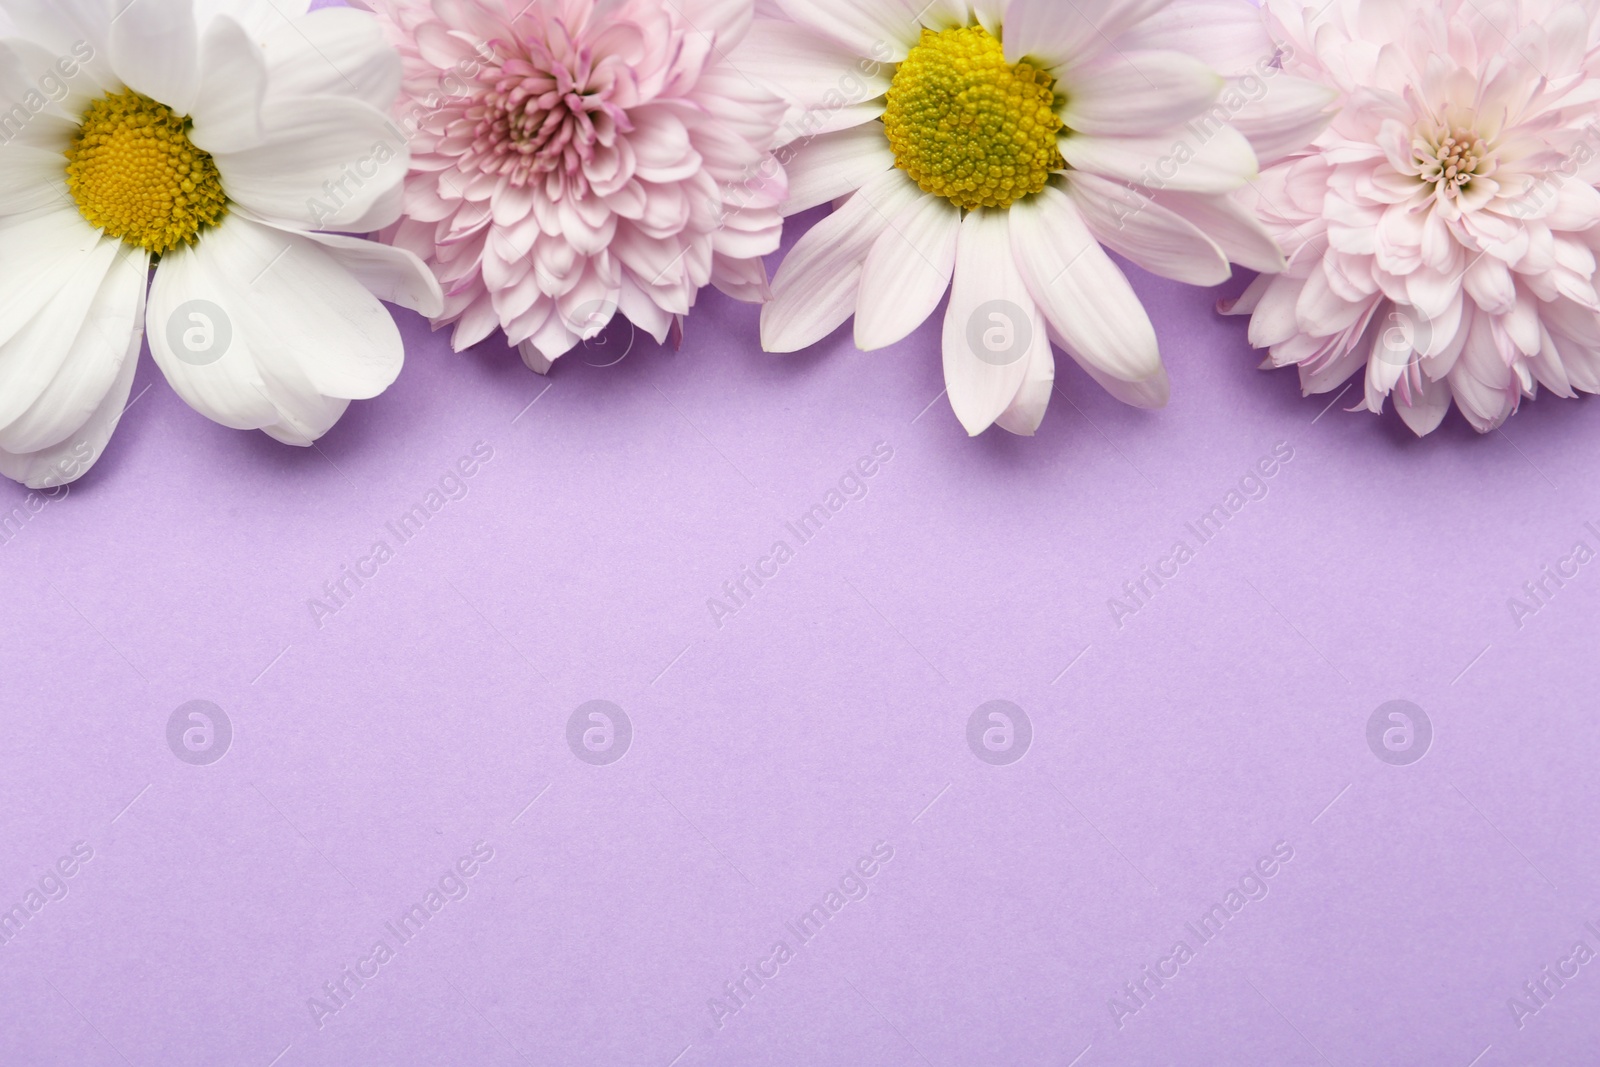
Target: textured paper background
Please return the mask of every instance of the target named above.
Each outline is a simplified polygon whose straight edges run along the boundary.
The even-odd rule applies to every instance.
[[[1594,404],[1541,401],[1484,439],[1454,418],[1432,439],[1298,395],[1294,375],[1257,373],[1241,322],[1214,316],[1216,295],[1138,277],[1172,368],[1174,404],[1159,414],[1122,408],[1068,366],[1040,437],[966,439],[942,398],[936,322],[893,351],[860,355],[845,332],[796,358],[759,353],[755,311],[708,293],[679,353],[627,342],[616,334],[538,379],[496,340],[461,356],[407,315],[408,365],[398,385],[305,452],[215,426],[184,408],[147,362],[110,454],[90,477],[7,532],[0,547],[6,742],[0,757],[0,903],[9,909],[81,841],[94,854],[0,951],[0,1064],[930,1065],[1019,1064],[1529,1065],[1594,1063],[1600,1034],[1600,960],[1557,987],[1540,973],[1600,937],[1596,702],[1600,562],[1582,567],[1519,627],[1507,602],[1583,543],[1600,551]],[[1396,767],[1368,748],[1368,718],[1389,699],[1414,701],[1434,727],[1424,759]],[[568,717],[594,698],[619,704],[634,730],[624,758],[595,766],[568,747]],[[168,719],[188,700],[214,701],[233,727],[223,759],[192,766],[168,748]],[[980,761],[966,738],[975,708],[1013,700],[1032,721],[1031,747],[1009,766]],[[881,442],[894,455],[808,544],[785,530]],[[387,929],[481,841],[493,854],[405,945]],[[1206,545],[1185,530],[1278,446],[1293,455]],[[387,529],[479,444],[493,456],[408,542]],[[1274,847],[1293,854],[1207,944],[1187,930]],[[875,846],[893,856],[804,944],[789,927]],[[794,556],[719,628],[707,603],[782,539]],[[1194,556],[1119,627],[1108,604],[1183,539]],[[320,621],[308,605],[382,539],[394,555]],[[1520,1028],[1507,1000],[1537,979],[1553,994]],[[1160,989],[1145,977],[1182,939],[1194,953]],[[352,974],[381,938],[394,955],[358,987]],[[747,979],[780,941],[791,956],[763,986]],[[6,484],[0,506],[26,508],[26,492]]]

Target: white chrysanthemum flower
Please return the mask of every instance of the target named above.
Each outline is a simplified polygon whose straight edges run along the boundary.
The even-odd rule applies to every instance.
[[[814,344],[854,314],[856,343],[869,351],[901,340],[925,320],[949,291],[943,342],[945,376],[953,409],[970,434],[996,423],[1011,432],[1031,434],[1042,420],[1054,382],[1053,340],[1120,400],[1147,407],[1164,405],[1170,392],[1151,321],[1107,248],[1160,275],[1207,286],[1228,278],[1230,261],[1259,270],[1281,270],[1283,260],[1267,232],[1228,196],[1255,176],[1259,162],[1312,139],[1328,96],[1283,74],[1257,11],[1242,0],[775,0],[792,22],[759,18],[744,51],[750,76],[768,79],[791,101],[791,213],[835,201],[838,209],[799,240],[774,280],[774,299],[763,311],[763,341],[770,351],[792,351]]]
[[[1365,373],[1363,409],[1380,413],[1387,397],[1418,436],[1436,429],[1453,401],[1479,433],[1498,426],[1542,385],[1559,397],[1600,390],[1600,295],[1597,291],[1596,249],[1600,247],[1600,125],[1600,6],[1566,0],[1267,0],[1268,29],[1292,52],[1284,67],[1340,94],[1338,114],[1310,148],[1266,170],[1250,196],[1291,257],[1289,269],[1279,277],[1258,279],[1228,311],[1251,314],[1250,340],[1270,352],[1267,366],[1297,365],[1306,394],[1336,391],[1354,374]]]
[[[281,441],[307,446],[336,423],[352,399],[375,397],[394,381],[404,357],[399,331],[378,297],[434,314],[443,302],[438,283],[415,255],[342,234],[371,231],[394,221],[409,154],[386,117],[401,80],[399,60],[369,15],[338,8],[308,14],[309,0],[0,0],[0,360],[0,473],[39,489],[74,481],[99,458],[126,405],[143,336],[172,387],[195,409],[227,427],[262,430]]]

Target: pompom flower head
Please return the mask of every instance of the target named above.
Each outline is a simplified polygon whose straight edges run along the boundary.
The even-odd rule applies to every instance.
[[[398,122],[413,138],[413,170],[405,186],[405,218],[385,237],[427,259],[445,287],[446,304],[434,325],[454,324],[453,347],[465,350],[500,326],[531,368],[542,372],[577,344],[601,332],[618,312],[661,342],[708,282],[744,301],[764,300],[768,290],[762,256],[778,248],[785,181],[770,152],[784,105],[741,73],[738,46],[753,18],[752,0],[369,0],[385,18],[406,65]]]
[[[785,127],[793,212],[833,202],[836,210],[798,240],[774,280],[774,299],[763,310],[763,342],[771,351],[793,351],[817,343],[854,314],[856,345],[868,351],[905,339],[949,294],[942,345],[946,385],[954,412],[971,435],[994,426],[1031,435],[1043,419],[1056,376],[1052,340],[1121,401],[1152,408],[1167,403],[1169,386],[1151,321],[1108,248],[1157,274],[1206,286],[1228,278],[1230,261],[1261,270],[1280,270],[1284,262],[1267,232],[1228,195],[1256,176],[1259,160],[1302,145],[1315,134],[1327,96],[1282,74],[1257,10],[1246,0],[774,0],[787,18],[758,20],[746,48],[752,76],[769,80],[792,105]]]
[[[1269,351],[1268,366],[1297,365],[1306,394],[1330,392],[1362,373],[1365,393],[1356,408],[1380,413],[1387,397],[1418,436],[1433,431],[1454,403],[1480,433],[1496,428],[1541,386],[1560,396],[1600,391],[1600,298],[1595,285],[1600,216],[1600,126],[1595,125],[1600,88],[1600,9],[1593,4],[1552,0],[1266,0],[1270,29],[1290,54],[1284,68],[1339,92],[1338,113],[1310,149],[1268,167],[1249,195],[1291,258],[1285,274],[1257,280],[1230,311],[1250,314],[1249,339]]]
[[[399,88],[399,60],[369,15],[342,9],[309,13],[307,0],[0,0],[0,358],[0,473],[39,489],[75,481],[98,459],[125,409],[143,337],[173,389],[197,410],[225,426],[261,430],[284,442],[308,446],[336,423],[352,399],[374,397],[394,381],[403,361],[402,339],[379,296],[431,314],[442,302],[441,290],[419,258],[344,234],[378,229],[394,221],[407,154],[386,117]]]

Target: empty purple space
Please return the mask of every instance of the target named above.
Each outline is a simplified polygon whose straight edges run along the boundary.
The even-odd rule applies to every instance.
[[[1590,473],[1600,434],[1594,403],[1541,400],[1484,438],[1454,416],[1429,440],[1328,397],[1302,399],[1293,372],[1259,373],[1241,321],[1215,315],[1217,295],[1131,274],[1157,325],[1174,384],[1172,406],[1155,414],[1119,406],[1061,357],[1058,392],[1038,438],[965,437],[943,398],[936,320],[890,351],[857,353],[847,330],[792,358],[759,352],[756,310],[706,293],[677,352],[616,330],[538,378],[496,339],[464,354],[403,313],[409,362],[398,384],[306,451],[217,427],[184,407],[147,361],[108,455],[85,480],[35,513],[21,488],[0,489],[6,739],[0,760],[0,909],[0,1020],[0,1064],[906,1065],[1031,1064],[1527,1065],[1589,1063],[1600,1034],[1600,967],[1574,948],[1600,949],[1595,631],[1600,595],[1599,496]],[[994,699],[1021,708],[1032,733],[1018,759],[1018,720],[969,719]],[[1368,721],[1397,699],[1417,715]]]

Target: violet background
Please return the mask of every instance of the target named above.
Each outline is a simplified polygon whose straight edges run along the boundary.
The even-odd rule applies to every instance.
[[[79,841],[95,855],[0,951],[0,1065],[792,1065],[1415,1064],[1457,1067],[1600,1063],[1600,962],[1590,962],[1519,1029],[1506,1001],[1583,941],[1600,950],[1600,876],[1595,562],[1519,627],[1507,603],[1581,542],[1600,550],[1600,497],[1589,476],[1600,432],[1594,403],[1542,400],[1481,439],[1456,416],[1422,442],[1398,422],[1300,396],[1293,372],[1259,373],[1241,322],[1214,314],[1219,291],[1193,290],[1128,269],[1160,333],[1175,399],[1158,414],[1120,406],[1061,356],[1057,394],[1039,437],[965,436],[942,397],[938,317],[894,350],[857,353],[846,329],[798,357],[760,353],[756,311],[708,291],[676,353],[620,327],[537,378],[496,338],[463,355],[402,311],[409,361],[399,383],[306,451],[218,427],[183,406],[145,359],[121,428],[95,471],[33,517],[0,529],[5,746],[0,749],[0,910],[13,906]],[[1435,735],[1420,762],[1393,767],[1368,748],[1368,717],[1393,698],[1424,708]],[[620,761],[595,767],[568,748],[568,717],[593,698],[624,707],[635,735]],[[994,767],[968,748],[968,717],[993,698],[1025,708],[1034,736],[1019,762]],[[234,735],[218,763],[190,766],[167,747],[173,710],[196,698],[221,707]],[[786,530],[881,441],[894,458],[806,545]],[[404,946],[386,929],[481,841],[495,856]],[[880,841],[894,856],[807,944],[787,928]],[[1281,443],[1294,458],[1205,546],[1185,530]],[[1282,841],[1294,855],[1209,944],[1186,929]],[[387,529],[481,441],[494,457],[406,544]],[[1119,628],[1107,603],[1182,538],[1196,557]],[[720,628],[706,604],[780,540],[796,555]],[[307,605],[382,537],[396,555],[321,625]],[[1182,938],[1197,954],[1121,1026],[1108,1004]],[[382,938],[396,955],[318,1027],[308,1003]],[[783,940],[794,956],[735,1013],[717,1020],[707,1005]],[[0,519],[30,495],[5,482]]]
[[[859,354],[846,331],[794,358],[759,352],[756,311],[708,292],[678,353],[643,340],[612,367],[622,332],[535,377],[496,339],[462,356],[404,312],[409,361],[399,383],[308,451],[217,427],[184,407],[147,361],[122,427],[98,469],[0,545],[7,743],[0,757],[0,898],[8,907],[80,839],[95,856],[0,954],[0,1064],[1084,1064],[1580,1064],[1596,1062],[1600,965],[1590,964],[1519,1031],[1505,1002],[1599,923],[1595,701],[1600,580],[1588,566],[1519,630],[1506,603],[1600,519],[1589,469],[1599,431],[1592,402],[1541,401],[1482,439],[1453,416],[1433,438],[1299,396],[1293,373],[1258,373],[1240,321],[1214,315],[1216,296],[1133,273],[1172,368],[1174,403],[1158,414],[1121,407],[1068,364],[1040,436],[966,438],[942,398],[936,321],[893,351]],[[1106,603],[1280,441],[1295,457],[1146,607],[1117,628]],[[1280,840],[1295,850],[1268,887],[1119,1030],[1107,1003]],[[319,1030],[308,1005],[480,839],[496,857]],[[995,697],[1017,701],[1035,725],[1031,750],[1009,767],[980,763],[965,741],[968,715]],[[166,744],[168,717],[190,699],[214,700],[233,722],[232,750],[211,767],[181,763]],[[1420,763],[1390,767],[1367,748],[1367,717],[1395,697],[1425,708],[1436,735]],[[622,705],[636,732],[623,760],[592,767],[567,748],[567,717],[595,697]],[[881,440],[895,456],[814,540],[800,546],[784,529]],[[895,856],[804,948],[785,928],[880,840]],[[481,440],[495,457],[406,545],[384,530]],[[797,554],[719,629],[705,602],[781,538]],[[382,536],[398,553],[320,628],[306,604]],[[707,1003],[781,939],[796,956],[718,1030]]]

